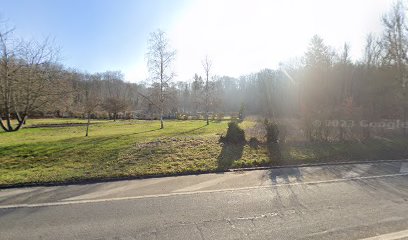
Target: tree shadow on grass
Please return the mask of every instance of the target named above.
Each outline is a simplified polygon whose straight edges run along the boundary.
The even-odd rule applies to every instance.
[[[289,164],[285,160],[282,155],[282,151],[285,146],[281,146],[279,142],[272,143],[267,143],[266,146],[271,165],[279,166],[283,166],[282,168],[273,168],[269,170],[266,175],[270,179],[273,184],[282,183],[290,183],[294,181],[298,182],[302,181],[302,175],[298,167],[284,167],[285,164]]]
[[[248,142],[249,147],[253,149],[259,149],[259,148],[262,144],[259,140],[254,137],[251,137],[249,141]]]
[[[268,143],[270,144],[266,144],[267,149],[268,153],[268,156],[272,165],[281,165],[284,163],[283,160],[281,152],[281,148],[279,144],[280,143]]]
[[[141,134],[146,133],[157,131],[162,129],[158,128],[157,129],[153,129],[140,132],[131,133],[127,134],[120,134],[119,138],[121,136],[128,136]]]
[[[178,133],[178,135],[182,135],[185,134],[190,133],[203,128],[209,125],[204,125],[199,127],[198,127],[190,130]]]
[[[224,143],[220,154],[218,157],[218,169],[227,169],[231,167],[234,161],[241,159],[243,152],[243,150],[245,143]]]

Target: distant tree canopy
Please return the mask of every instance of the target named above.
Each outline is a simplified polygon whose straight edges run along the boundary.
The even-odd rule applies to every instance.
[[[208,116],[214,113],[238,113],[245,105],[245,115],[259,115],[271,118],[295,118],[303,121],[302,131],[312,140],[323,140],[328,138],[328,130],[321,126],[313,126],[313,120],[348,119],[400,119],[407,121],[408,35],[405,11],[401,3],[397,2],[388,14],[383,17],[384,32],[380,35],[368,34],[362,58],[353,62],[350,57],[350,47],[346,42],[340,51],[336,51],[317,35],[312,37],[303,57],[291,62],[283,64],[277,69],[266,69],[236,78],[225,76],[218,76],[211,70],[211,61],[207,58],[202,61],[203,68],[201,74],[192,72],[191,79],[177,79],[172,67],[175,56],[175,50],[171,49],[166,34],[160,30],[150,34],[148,53],[149,81],[136,83],[125,82],[123,76],[120,72],[109,71],[102,73],[89,74],[65,68],[57,61],[57,50],[47,41],[39,43],[22,41],[12,37],[13,31],[4,30],[0,31],[0,106],[1,128],[6,131],[16,131],[22,127],[28,116],[37,117],[71,117],[117,119],[137,118],[142,119],[160,119],[174,117],[181,114]],[[345,129],[339,127],[337,138],[341,139],[347,134]]]

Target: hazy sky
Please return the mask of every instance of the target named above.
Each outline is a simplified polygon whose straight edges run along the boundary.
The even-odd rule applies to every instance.
[[[370,32],[379,32],[381,28],[381,16],[389,10],[393,0],[283,0],[279,1],[267,0],[194,0],[190,1],[176,0],[37,0],[0,0],[0,16],[8,21],[8,25],[16,27],[16,33],[21,37],[39,39],[49,36],[55,39],[55,44],[61,47],[62,64],[92,73],[110,70],[121,70],[125,75],[125,79],[133,82],[145,80],[147,76],[146,57],[147,41],[149,33],[159,28],[167,32],[173,46],[177,51],[175,70],[177,74],[176,80],[190,80],[195,73],[202,74],[201,60],[207,55],[213,60],[213,74],[237,77],[240,75],[258,71],[264,68],[276,68],[278,64],[303,55],[312,36],[317,33],[330,45],[340,50],[345,41],[351,45],[351,52],[354,59],[360,58],[366,35]]]

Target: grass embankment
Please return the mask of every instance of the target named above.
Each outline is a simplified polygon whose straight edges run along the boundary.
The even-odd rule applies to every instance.
[[[273,156],[269,156],[265,146],[261,145],[255,147],[247,145],[222,145],[218,143],[220,134],[225,134],[227,127],[227,121],[212,122],[207,127],[204,121],[165,121],[165,129],[159,129],[159,121],[95,121],[91,128],[89,137],[84,137],[85,129],[84,120],[66,119],[34,119],[29,121],[26,127],[17,132],[10,133],[0,132],[0,186],[17,184],[59,182],[70,182],[94,179],[114,178],[169,174],[194,173],[223,170],[230,168],[261,166],[267,166],[272,164],[303,163],[325,161],[405,158],[408,154],[408,140],[403,138],[388,140],[377,139],[361,143],[352,142],[327,144],[285,145],[281,146],[283,162],[279,163]],[[246,121],[240,124],[242,128],[250,128],[254,126],[253,122]]]

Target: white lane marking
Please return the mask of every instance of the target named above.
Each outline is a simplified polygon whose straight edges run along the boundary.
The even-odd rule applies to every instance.
[[[361,240],[395,240],[404,238],[408,237],[408,230],[404,230],[402,231],[391,233],[380,235],[368,238],[360,239]]]
[[[95,203],[111,201],[131,200],[136,199],[154,198],[174,196],[183,195],[188,195],[208,193],[239,191],[255,189],[261,189],[273,187],[291,186],[298,185],[307,185],[329,183],[343,182],[350,181],[359,180],[380,178],[393,177],[404,176],[408,176],[408,173],[400,173],[398,174],[392,174],[372,176],[350,178],[344,179],[338,179],[319,181],[301,182],[274,184],[250,187],[234,188],[221,189],[213,190],[207,190],[188,192],[169,193],[165,194],[147,195],[137,196],[123,197],[102,199],[84,200],[71,201],[55,202],[44,203],[24,204],[20,204],[0,205],[0,209],[21,208],[32,208],[39,207],[58,206],[76,204]]]
[[[242,174],[230,174],[219,176],[216,177],[216,178],[209,180],[196,184],[189,186],[184,188],[178,189],[172,192],[189,192],[196,191],[200,189],[216,185],[216,184],[232,179],[237,178],[248,175],[252,172],[246,172]]]

